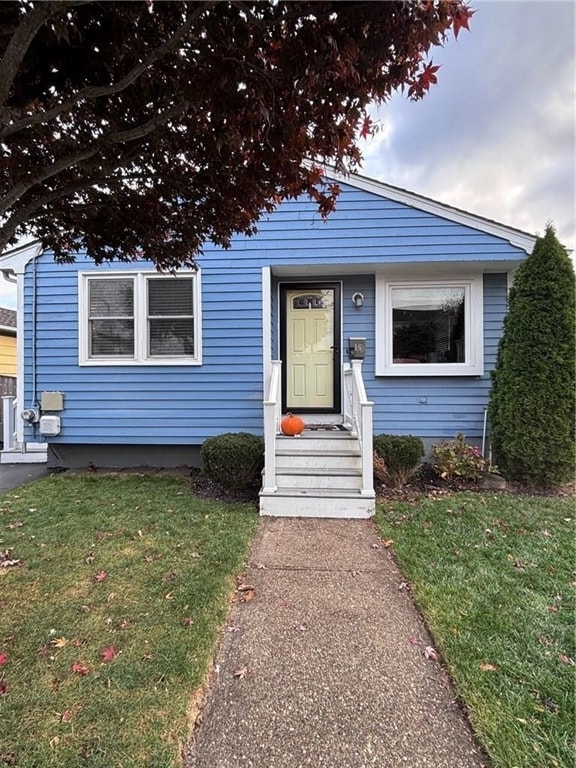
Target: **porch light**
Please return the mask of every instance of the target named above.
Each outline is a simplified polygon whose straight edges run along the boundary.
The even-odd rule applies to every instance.
[[[359,292],[355,292],[352,296],[352,303],[353,303],[355,307],[359,308],[363,306],[364,300],[364,296],[363,294]]]

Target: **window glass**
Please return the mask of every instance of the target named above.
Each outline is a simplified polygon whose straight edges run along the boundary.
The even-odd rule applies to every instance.
[[[392,345],[393,363],[402,364],[412,363],[417,364],[465,363],[465,288],[458,286],[451,287],[433,286],[392,288]]]
[[[193,278],[159,279],[148,279],[148,325],[149,335],[148,342],[149,356],[194,356]]]
[[[93,280],[89,282],[89,341],[91,357],[134,356],[134,288],[132,279],[106,280]]]

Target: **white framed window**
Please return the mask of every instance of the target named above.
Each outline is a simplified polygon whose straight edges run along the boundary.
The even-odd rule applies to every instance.
[[[481,276],[458,279],[388,279],[382,275],[376,277],[376,376],[455,376],[483,374],[483,282]]]
[[[201,323],[200,272],[179,272],[175,274],[161,274],[154,272],[117,271],[105,275],[93,272],[79,272],[79,365],[201,365]]]

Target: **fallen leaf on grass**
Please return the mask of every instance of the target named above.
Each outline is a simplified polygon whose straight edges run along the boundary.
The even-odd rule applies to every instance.
[[[118,649],[113,646],[108,646],[103,648],[100,653],[100,657],[104,663],[111,662],[118,654]]]
[[[64,711],[60,716],[60,722],[63,723],[67,723],[71,720],[73,715],[73,711],[69,709],[65,710]]]
[[[550,605],[552,606],[548,606],[547,609],[549,613],[554,613],[558,611],[558,607],[556,606]]]
[[[7,654],[2,652],[1,654],[0,652],[0,667],[6,664],[8,659],[8,658]]]
[[[90,674],[91,671],[89,667],[78,661],[75,661],[71,666],[71,670],[74,674],[78,674],[82,676],[86,676]]]
[[[0,552],[0,567],[5,568],[16,566],[21,564],[21,558],[14,558],[12,554],[13,550],[11,547]]]
[[[182,625],[186,627],[191,627],[194,623],[194,621],[192,617],[185,617],[182,621]]]
[[[25,524],[24,523],[23,521],[14,521],[8,524],[8,526],[9,529],[14,529],[20,527],[21,527]]]
[[[60,637],[53,640],[51,642],[52,645],[57,648],[61,648],[65,647],[68,643],[68,639],[64,637]]]
[[[425,658],[437,661],[438,659],[438,655],[434,648],[431,646],[427,646],[423,649],[422,654],[423,654]]]
[[[237,587],[237,591],[242,592],[254,591],[255,587],[252,585],[242,583]]]
[[[95,582],[103,582],[106,578],[108,573],[104,570],[100,570],[95,574],[94,578]]]
[[[562,653],[558,655],[558,659],[563,663],[569,665],[574,665],[574,660],[565,654]]]
[[[392,539],[387,539],[389,540],[384,540],[383,543],[384,548],[389,548],[394,542],[394,540]]]
[[[233,673],[233,677],[234,677],[241,680],[245,678],[248,672],[248,670],[247,666],[243,666],[237,670]]]
[[[493,664],[489,662],[484,662],[480,663],[480,669],[483,671],[498,671],[498,666]]]
[[[5,681],[1,680],[0,681],[0,695],[2,695],[6,694],[7,690],[7,686]]]

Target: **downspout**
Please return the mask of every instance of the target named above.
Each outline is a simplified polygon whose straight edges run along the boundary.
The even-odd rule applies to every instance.
[[[39,404],[37,394],[37,345],[36,341],[37,333],[37,280],[38,260],[34,258],[33,265],[33,285],[32,300],[33,304],[32,309],[33,320],[32,327],[32,385],[33,389],[32,394],[32,403],[34,407],[39,407]]]

